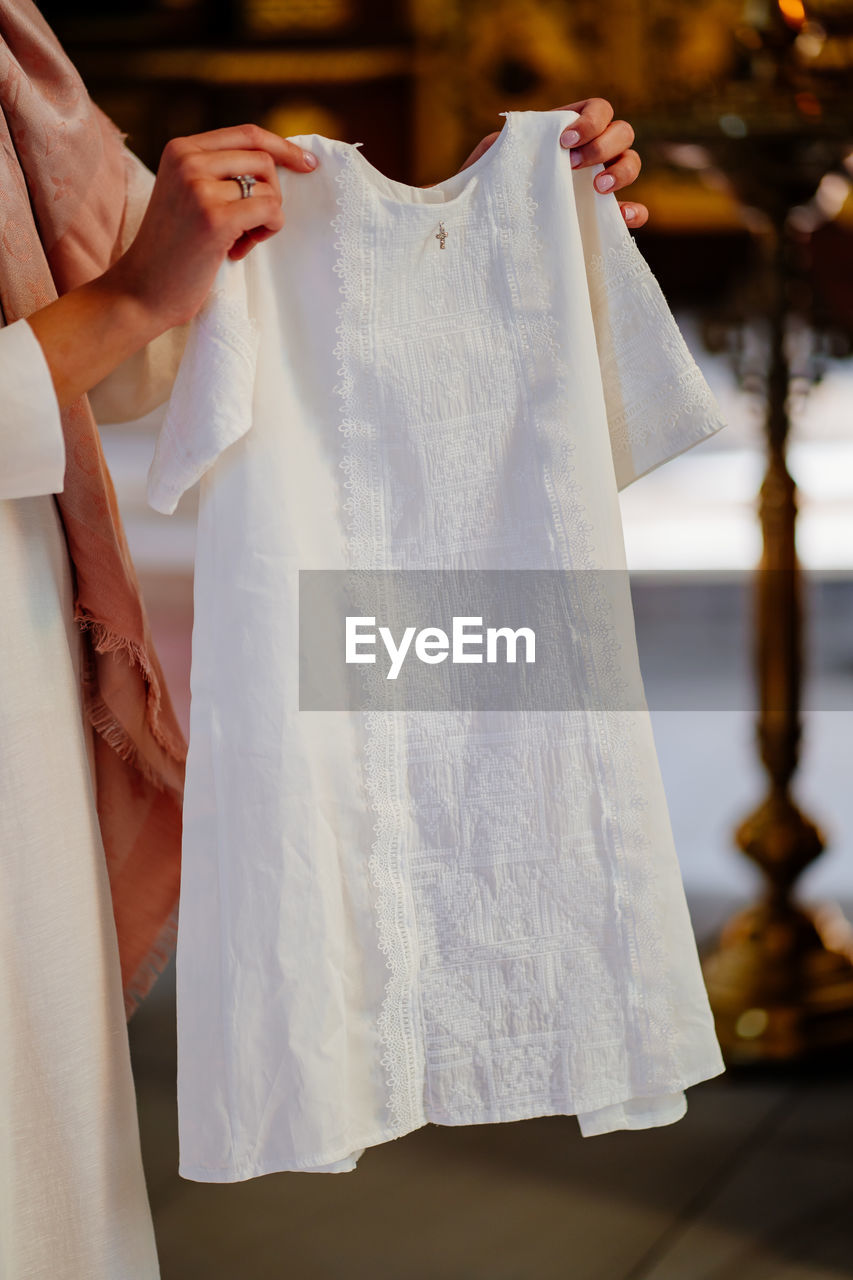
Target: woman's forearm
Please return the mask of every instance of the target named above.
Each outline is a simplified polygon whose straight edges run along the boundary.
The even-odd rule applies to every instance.
[[[29,315],[27,321],[38,339],[49,367],[60,408],[64,408],[103,379],[128,357],[164,331],[164,323],[143,302],[121,287],[110,270],[104,275],[63,295],[55,301]]]
[[[277,232],[285,225],[277,165],[308,174],[317,160],[293,142],[249,123],[170,140],[165,146],[145,213],[131,245],[103,275],[26,317],[47,360],[60,406],[65,407],[104,379],[128,357],[167,330],[189,321],[201,306],[226,255],[238,261],[258,242]],[[250,172],[258,178],[250,199],[244,199],[229,174]]]

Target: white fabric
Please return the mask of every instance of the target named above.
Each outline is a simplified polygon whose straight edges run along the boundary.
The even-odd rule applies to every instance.
[[[287,226],[240,263],[226,262],[191,332],[149,474],[149,502],[164,513],[201,477],[195,584],[191,716],[177,964],[180,1175],[200,1181],[235,1181],[278,1170],[350,1171],[364,1150],[430,1122],[454,1125],[574,1113],[583,1134],[672,1123],[686,1110],[685,1088],[723,1070],[682,887],[647,710],[549,714],[322,712],[298,711],[297,589],[299,569],[394,568],[626,569],[617,489],[722,428],[723,419],[611,197],[593,191],[594,169],[573,173],[558,136],[576,112],[508,112],[500,138],[475,164],[434,188],[415,189],[381,176],[353,145],[313,135],[295,138],[321,158],[311,176],[279,169]],[[626,576],[614,647],[601,640],[601,668],[639,677]],[[606,607],[593,594],[577,629],[606,636]]]
[[[91,738],[81,712],[79,685],[80,637],[74,622],[71,571],[61,522],[52,494],[62,490],[65,456],[58,406],[47,362],[30,325],[23,319],[0,329],[0,599],[0,995],[0,1278],[12,1280],[156,1280],[160,1273],[143,1167],[114,919],[92,783]],[[137,203],[128,210],[127,241],[145,208]],[[123,402],[124,417],[139,416],[132,398]]]
[[[0,409],[0,498],[17,498],[61,492],[63,488],[65,464],[65,449],[59,407],[48,364],[38,339],[26,319],[20,319],[2,328],[2,405]]]
[[[73,594],[65,540],[52,496],[0,500],[0,589],[4,605],[0,622],[0,1135],[0,1275],[5,1280],[152,1280],[159,1276],[154,1234],[144,1178],[115,930],[105,861],[97,820],[79,694],[79,636],[73,621]],[[0,330],[0,387],[4,376],[3,334]]]

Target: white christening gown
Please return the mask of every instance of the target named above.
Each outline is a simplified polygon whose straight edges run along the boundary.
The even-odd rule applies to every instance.
[[[286,227],[239,263],[226,261],[190,335],[151,466],[148,501],[165,513],[201,478],[195,585],[191,720],[177,963],[180,1174],[195,1181],[235,1181],[278,1170],[351,1171],[364,1150],[428,1123],[459,1125],[576,1114],[583,1135],[673,1123],[686,1111],[685,1088],[724,1070],[681,882],[647,707],[579,712],[475,712],[301,711],[298,703],[298,579],[305,569],[497,569],[616,570],[626,585],[617,610],[593,590],[572,624],[595,654],[589,681],[639,676],[617,490],[723,427],[718,408],[612,198],[594,192],[595,168],[573,172],[558,137],[576,112],[509,111],[497,142],[471,166],[433,188],[417,189],[382,176],[354,145],[309,134],[294,139],[321,158],[310,176],[280,169]]]

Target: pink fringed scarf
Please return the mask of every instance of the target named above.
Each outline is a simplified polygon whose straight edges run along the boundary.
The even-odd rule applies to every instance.
[[[149,990],[175,949],[180,868],[180,808],[186,748],[159,667],[90,402],[84,395],[62,413],[67,461],[63,493],[56,496],[75,577],[76,618],[83,631],[83,706],[94,728],[97,807],[109,874],[128,1019]],[[125,136],[90,99],[76,70],[31,0],[0,0],[0,296],[5,324],[24,317],[105,271],[117,257],[126,206]]]

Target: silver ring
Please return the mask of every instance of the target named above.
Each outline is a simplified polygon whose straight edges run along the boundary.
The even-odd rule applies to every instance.
[[[235,175],[230,179],[239,183],[241,188],[241,198],[247,198],[251,195],[252,187],[257,183],[258,179],[254,176],[250,174],[242,174],[240,175]]]

